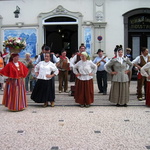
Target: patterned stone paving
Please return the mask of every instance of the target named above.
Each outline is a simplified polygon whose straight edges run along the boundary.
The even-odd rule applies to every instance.
[[[108,95],[98,94],[95,89],[95,101],[90,108],[80,108],[78,104],[75,103],[73,98],[67,94],[62,94],[56,93],[56,100],[55,107],[50,107],[43,108],[41,104],[36,104],[29,99],[31,95],[27,95],[29,100],[28,102],[29,106],[23,111],[17,112],[12,112],[7,110],[4,106],[0,105],[0,150],[146,150],[150,149],[150,108],[145,106],[145,101],[137,101],[135,93],[136,86],[136,82],[132,82],[130,86],[130,101],[127,107],[117,107],[112,104],[108,101]],[[0,100],[2,100],[2,93],[0,93]],[[110,83],[108,86],[110,87]]]

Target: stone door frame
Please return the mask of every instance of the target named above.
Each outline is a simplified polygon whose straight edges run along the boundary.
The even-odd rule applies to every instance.
[[[45,20],[49,18],[58,17],[56,16],[63,17],[68,17],[72,18],[76,20],[77,21],[73,23],[78,25],[78,47],[80,43],[82,38],[82,21],[83,15],[81,13],[77,12],[73,12],[69,11],[62,6],[60,4],[58,7],[50,12],[46,13],[40,13],[38,16],[38,22],[39,26],[38,35],[38,53],[39,53],[41,49],[40,49],[44,43],[45,42],[44,39],[45,38],[44,35],[44,25],[46,25]],[[73,24],[68,22],[65,23],[64,21],[64,25],[67,24],[65,25],[69,24]],[[50,26],[50,24],[55,25],[55,23],[49,23]],[[60,23],[56,23],[57,26]]]
[[[142,14],[150,14],[150,8],[140,8],[136,9],[129,11],[124,14],[123,13],[124,21],[124,47],[127,48],[128,46],[128,18],[135,15]]]

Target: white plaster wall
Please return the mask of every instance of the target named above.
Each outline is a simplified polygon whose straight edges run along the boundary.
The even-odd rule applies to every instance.
[[[23,22],[26,24],[37,24],[38,20],[37,21],[37,16],[41,13],[45,13],[49,12],[53,10],[59,5],[61,5],[66,9],[73,12],[80,12],[84,16],[84,20],[88,20],[92,21],[93,19],[93,0],[15,0],[11,1],[0,1],[0,14],[3,18],[2,24],[4,25],[9,24],[14,24],[17,22]],[[20,7],[20,11],[19,18],[14,18],[14,13],[16,6],[18,6]]]
[[[0,1],[0,15],[3,19],[2,20],[2,25],[15,25],[17,21],[18,22],[24,22],[25,25],[34,25],[38,24],[38,21],[37,16],[41,13],[46,13],[51,11],[55,9],[59,5],[61,5],[66,9],[72,12],[80,12],[83,16],[83,22],[88,20],[89,21],[93,21],[93,0],[10,0],[8,1]],[[105,4],[105,15],[105,22],[107,22],[105,34],[107,36],[105,37],[106,41],[105,45],[106,49],[106,53],[108,57],[112,57],[113,56],[113,52],[115,45],[120,44],[124,45],[124,33],[123,14],[131,10],[138,8],[149,7],[150,5],[150,0],[104,0]],[[15,10],[17,5],[18,6],[20,7],[20,11],[19,18],[15,18],[13,13]],[[95,39],[95,37],[92,38]]]
[[[105,21],[107,22],[106,29],[105,34],[106,32],[106,53],[110,58],[114,56],[113,53],[113,51],[116,45],[120,44],[124,45],[124,30],[123,17],[122,15],[127,12],[129,11],[137,8],[150,7],[150,0],[105,0]]]

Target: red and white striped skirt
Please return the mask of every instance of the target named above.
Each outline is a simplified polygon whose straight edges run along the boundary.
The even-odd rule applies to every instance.
[[[6,107],[8,107],[8,109],[14,111],[18,111],[23,110],[26,106],[27,108],[27,105],[26,92],[23,78],[16,79],[8,78],[6,81],[6,83],[4,91],[3,99],[2,104]]]

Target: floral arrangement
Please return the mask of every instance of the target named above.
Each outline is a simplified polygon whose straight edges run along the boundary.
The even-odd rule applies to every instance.
[[[8,37],[8,39],[3,42],[3,46],[6,47],[8,47],[10,49],[25,49],[26,45],[26,41],[23,39],[19,37]]]

